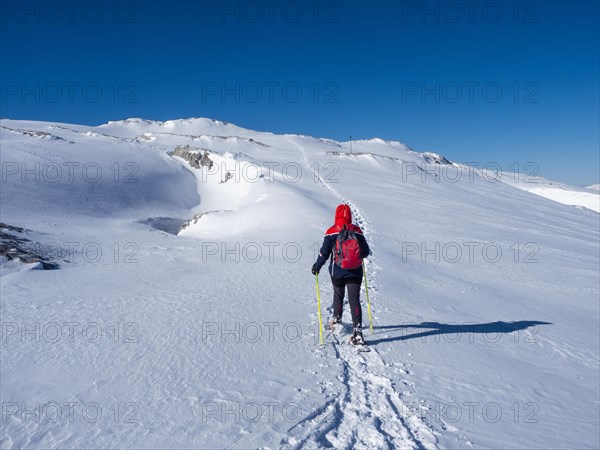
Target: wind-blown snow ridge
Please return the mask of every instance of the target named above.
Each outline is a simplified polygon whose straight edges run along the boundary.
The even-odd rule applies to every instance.
[[[175,119],[164,121],[154,120],[139,118],[131,118],[120,120],[107,122],[106,125],[115,124],[149,124],[163,126],[170,126],[180,124],[191,124],[198,123],[202,124],[223,125],[232,125],[230,123],[218,120],[208,118],[196,117],[184,119]]]
[[[17,133],[26,136],[37,138],[53,140],[60,140],[65,141],[69,143],[73,143],[72,141],[68,141],[60,137],[47,132],[41,131],[32,131],[21,129],[15,129],[8,127],[4,126],[0,126],[1,128],[13,133]]]
[[[453,162],[438,153],[430,152],[418,153],[402,142],[377,138],[366,139],[349,142],[340,142],[332,139],[320,138],[299,134],[286,134],[282,136],[312,140],[315,143],[333,146],[339,149],[349,149],[353,145],[355,154],[375,153],[380,157],[398,158],[404,162],[414,163],[412,159],[403,155],[415,155],[420,162],[451,165],[458,167],[467,167]],[[258,136],[265,138],[276,136],[268,132],[258,132],[239,127],[231,123],[205,118],[176,119],[163,122],[136,118],[119,121],[112,121],[98,128],[117,126],[129,127],[134,126],[150,127],[156,133],[161,133],[161,129],[169,128],[172,135],[182,135],[186,134],[183,130],[197,130],[203,128],[228,131],[221,136],[212,136],[216,139],[220,138],[228,139],[236,137],[242,139],[247,135]],[[600,212],[600,195],[596,196],[587,189],[578,188],[573,186],[562,185],[559,192],[556,187],[540,186],[532,184],[533,178],[523,175],[520,182],[512,182],[511,177],[515,174],[506,174],[498,176],[498,180],[517,188],[567,205],[584,207],[593,211]],[[365,152],[360,150],[362,145],[378,151]],[[209,135],[212,133],[197,133],[197,139],[208,139],[198,134],[205,134]],[[535,177],[548,185],[553,183],[539,177]],[[390,154],[382,154],[383,149],[392,150]],[[268,145],[258,140],[257,145]],[[193,134],[187,133],[189,137],[193,139]],[[527,182],[521,182],[525,177]]]

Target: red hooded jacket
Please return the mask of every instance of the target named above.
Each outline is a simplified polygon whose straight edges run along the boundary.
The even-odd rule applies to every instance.
[[[334,225],[326,231],[326,235],[337,234],[342,228],[345,223],[348,227],[356,233],[362,234],[362,230],[357,226],[352,223],[352,213],[349,205],[345,204],[341,204],[337,206],[335,213]]]
[[[370,250],[362,231],[358,226],[352,224],[352,213],[348,204],[340,204],[336,209],[335,214],[334,225],[327,229],[321,249],[315,265],[319,271],[332,254],[338,234],[344,225],[355,232],[361,251],[362,258],[366,258],[370,254]],[[363,274],[362,266],[353,270],[343,269],[333,262],[333,258],[331,258],[329,266],[330,275],[335,278],[362,278]]]

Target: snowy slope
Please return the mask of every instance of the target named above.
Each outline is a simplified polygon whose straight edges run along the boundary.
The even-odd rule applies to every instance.
[[[348,143],[310,137],[259,132],[205,118],[161,122],[131,119],[95,127],[2,119],[0,131],[2,174],[0,222],[26,231],[0,230],[26,240],[19,245],[38,249],[59,263],[59,270],[32,270],[36,265],[3,260],[0,309],[2,325],[0,397],[3,404],[0,448],[599,448],[599,214],[541,197],[507,181],[491,183],[480,173],[454,181],[441,174],[463,169],[438,155],[417,153],[401,143],[375,139]],[[373,351],[359,354],[325,330],[326,345],[319,347],[314,277],[309,273],[325,229],[332,223],[335,205],[348,201],[374,252],[367,265],[374,331],[364,331]],[[184,158],[170,154],[178,146],[187,146],[210,159],[212,166],[191,167]],[[323,312],[326,318],[332,290],[324,269],[320,277]]]
[[[478,170],[479,174],[489,182],[502,182],[518,188],[564,204],[573,206],[584,207],[596,212],[600,213],[600,192],[594,192],[593,187],[584,188],[551,181],[539,176],[516,172],[511,173],[486,170]],[[531,170],[538,170],[532,163],[528,163],[524,166]],[[462,166],[464,171],[475,170]]]

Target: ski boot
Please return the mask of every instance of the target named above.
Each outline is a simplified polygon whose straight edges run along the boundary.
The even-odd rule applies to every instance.
[[[355,327],[353,333],[353,334],[350,338],[350,343],[353,345],[365,345],[365,341],[362,333],[362,329],[359,327]]]
[[[343,329],[341,317],[332,317],[334,318],[329,321],[330,328],[333,333],[338,333]]]

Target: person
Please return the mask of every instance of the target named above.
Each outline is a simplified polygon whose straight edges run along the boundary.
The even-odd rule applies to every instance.
[[[353,334],[349,341],[353,344],[360,345],[365,344],[362,332],[362,311],[360,301],[360,289],[363,277],[363,267],[362,260],[370,255],[370,249],[361,229],[352,223],[352,213],[349,205],[341,204],[336,207],[334,225],[327,230],[318,257],[311,270],[313,275],[317,275],[324,264],[330,258],[329,271],[334,290],[333,297],[333,319],[329,322],[332,328],[341,323],[345,291],[348,290],[348,298],[353,324]],[[337,249],[342,245],[339,238],[341,232],[346,239],[349,235],[355,242],[348,243],[351,250],[354,244],[357,255],[355,264],[340,264],[341,252],[336,256]],[[353,233],[345,233],[348,229]],[[341,265],[347,266],[352,268],[345,268]]]

